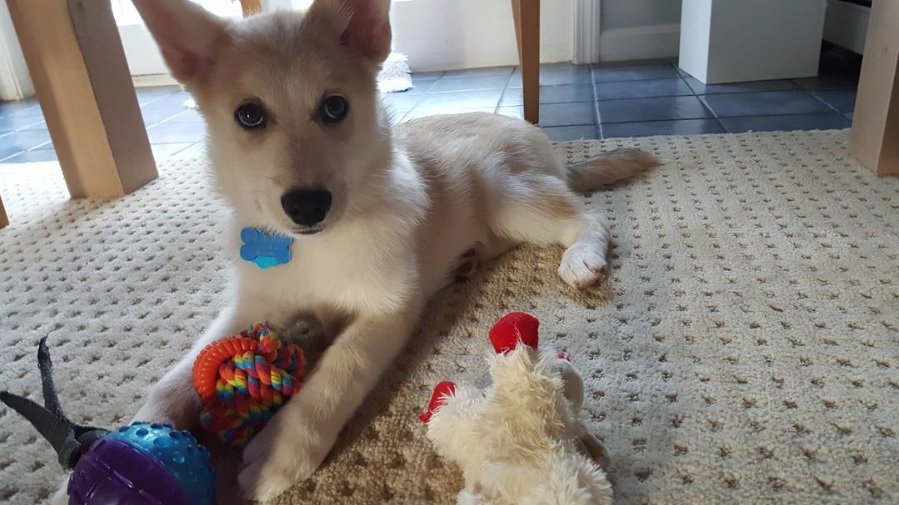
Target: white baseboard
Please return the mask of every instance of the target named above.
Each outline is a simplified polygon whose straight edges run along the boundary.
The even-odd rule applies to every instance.
[[[411,70],[415,72],[450,71],[493,67],[514,66],[519,65],[517,53],[504,53],[500,54],[493,52],[478,54],[463,58],[455,54],[438,53],[428,54],[426,58],[421,58],[421,55],[410,56],[409,63]],[[571,44],[562,45],[542,45],[540,63],[571,62]]]
[[[174,86],[181,85],[169,74],[151,74],[147,75],[136,75],[131,77],[135,88],[146,87],[169,86]]]
[[[824,40],[863,55],[871,8],[837,0],[828,0],[824,31]]]
[[[615,29],[603,31],[600,37],[600,61],[618,61],[676,57],[679,52],[680,24],[662,25]]]

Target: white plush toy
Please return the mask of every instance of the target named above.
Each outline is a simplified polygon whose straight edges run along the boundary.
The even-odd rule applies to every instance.
[[[427,425],[427,435],[441,456],[458,464],[463,471],[465,486],[456,499],[459,505],[604,505],[612,503],[613,492],[604,472],[607,461],[604,449],[597,439],[588,433],[577,417],[583,401],[583,381],[565,354],[538,350],[539,321],[528,313],[512,312],[499,321],[489,333],[495,353],[488,358],[492,384],[485,389],[442,382],[436,386],[427,410],[420,417]]]

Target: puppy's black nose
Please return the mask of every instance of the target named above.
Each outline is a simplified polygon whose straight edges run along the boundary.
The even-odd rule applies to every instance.
[[[329,191],[321,189],[294,189],[284,194],[281,198],[281,203],[285,212],[295,223],[305,226],[312,226],[317,224],[324,220],[331,206],[332,200],[332,196]]]

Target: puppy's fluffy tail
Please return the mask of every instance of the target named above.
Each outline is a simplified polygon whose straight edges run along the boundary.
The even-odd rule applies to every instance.
[[[615,183],[633,177],[658,165],[660,161],[652,155],[639,149],[623,148],[604,153],[600,156],[579,164],[568,167],[568,185],[573,191],[584,192],[593,191],[603,186]]]

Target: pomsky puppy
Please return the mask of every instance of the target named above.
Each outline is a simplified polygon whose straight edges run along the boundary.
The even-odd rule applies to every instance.
[[[617,150],[580,165],[566,167],[540,129],[521,120],[482,112],[426,117],[393,127],[378,94],[376,77],[391,49],[390,0],[316,0],[306,12],[267,13],[236,22],[222,20],[187,0],[134,0],[174,76],[191,92],[208,126],[208,154],[217,185],[231,209],[228,257],[234,264],[230,303],[185,357],[154,386],[135,419],[169,422],[182,429],[198,423],[200,405],[191,386],[191,367],[196,354],[211,341],[235,333],[250,323],[267,320],[282,327],[303,313],[316,317],[332,341],[301,390],[245,448],[237,482],[245,498],[265,501],[310,476],[325,458],[345,424],[410,337],[428,298],[451,282],[461,261],[491,259],[519,243],[566,246],[558,272],[565,284],[583,290],[604,278],[609,231],[602,216],[586,209],[577,193],[594,190],[657,165],[652,155],[636,150]],[[290,260],[265,268],[239,258],[241,229],[248,228],[290,239]]]

